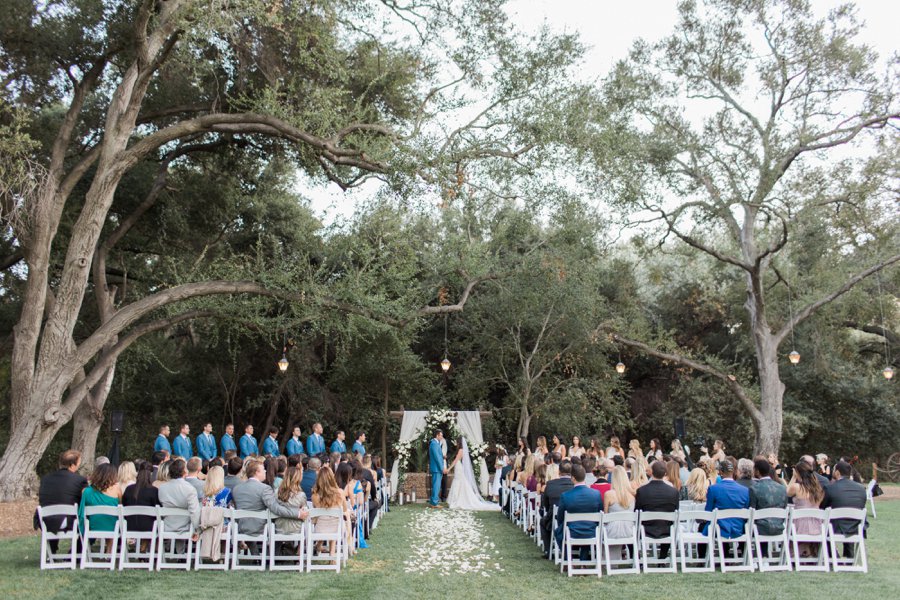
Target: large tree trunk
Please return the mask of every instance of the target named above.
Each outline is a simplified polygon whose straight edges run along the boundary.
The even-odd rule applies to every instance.
[[[74,427],[71,447],[82,454],[83,469],[92,469],[96,455],[96,448],[97,438],[104,421],[104,407],[110,391],[114,377],[115,366],[108,370],[100,384],[90,391],[73,415],[73,423]]]
[[[517,439],[523,437],[527,438],[529,433],[530,423],[532,416],[528,409],[527,397],[523,399],[517,430]]]
[[[780,380],[778,346],[775,336],[769,334],[755,338],[758,342],[756,349],[760,390],[762,418],[756,428],[754,450],[755,454],[765,455],[769,453],[778,454],[782,435],[784,383]]]
[[[31,410],[20,416],[16,429],[12,430],[6,450],[0,458],[0,502],[16,500],[34,495],[37,490],[38,479],[36,473],[36,468],[47,447],[65,420],[61,419],[48,422],[40,411],[43,403],[38,400],[33,400],[26,404]]]

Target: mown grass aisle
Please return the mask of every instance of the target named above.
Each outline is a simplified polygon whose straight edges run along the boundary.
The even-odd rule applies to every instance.
[[[190,597],[295,599],[368,598],[412,599],[544,599],[548,597],[727,600],[734,598],[783,598],[793,600],[845,597],[855,600],[895,598],[900,582],[900,501],[879,502],[877,520],[872,523],[869,535],[870,574],[803,573],[654,575],[567,578],[542,557],[534,543],[499,513],[457,513],[447,510],[430,510],[421,505],[394,508],[373,533],[369,549],[360,551],[340,576],[333,573],[167,572],[162,573],[90,571],[41,572],[38,567],[39,538],[32,536],[0,541],[0,598],[78,599],[123,598],[130,600]]]

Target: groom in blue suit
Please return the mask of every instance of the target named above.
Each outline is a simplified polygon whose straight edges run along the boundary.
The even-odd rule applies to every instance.
[[[441,442],[443,438],[443,434],[441,430],[437,430],[434,437],[429,444],[429,470],[432,480],[432,488],[429,503],[430,507],[437,507],[440,499],[441,483],[443,475],[447,471],[445,467]]]

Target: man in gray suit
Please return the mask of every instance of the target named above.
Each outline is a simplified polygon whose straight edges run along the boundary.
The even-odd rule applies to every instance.
[[[164,520],[166,529],[170,531],[184,532],[188,530],[191,523],[195,529],[199,526],[200,518],[200,506],[196,488],[183,479],[186,469],[185,462],[181,460],[176,460],[171,462],[169,470],[169,480],[161,485],[158,492],[160,504],[164,507],[186,509],[190,512],[189,517],[173,516],[167,516]]]
[[[204,482],[199,478],[202,468],[202,460],[198,457],[192,457],[186,464],[187,475],[185,476],[185,480],[194,487],[198,495],[198,499],[202,499],[204,495]]]
[[[288,506],[279,502],[272,487],[264,483],[266,472],[263,463],[259,461],[252,461],[246,468],[247,480],[234,487],[233,494],[235,508],[239,510],[258,511],[263,511],[267,510],[277,517],[291,518],[305,520],[308,515],[308,509],[304,506],[298,512],[296,508]],[[240,534],[261,535],[266,523],[264,519],[242,519],[239,523]]]

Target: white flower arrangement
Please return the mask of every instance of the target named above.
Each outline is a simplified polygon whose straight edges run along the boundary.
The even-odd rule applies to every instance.
[[[396,453],[398,465],[399,483],[404,481],[412,456],[414,446],[420,444],[427,447],[436,429],[443,429],[445,434],[451,441],[463,436],[459,428],[456,412],[443,408],[430,410],[425,417],[425,428],[416,440],[409,440],[395,443],[393,447]],[[480,444],[469,444],[469,452],[476,481],[480,481],[481,459],[486,456],[488,446],[485,442]]]

